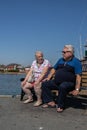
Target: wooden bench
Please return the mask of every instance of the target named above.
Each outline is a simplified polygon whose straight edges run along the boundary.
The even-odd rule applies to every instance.
[[[87,71],[83,71],[82,73],[81,80],[81,88],[79,94],[80,95],[87,95]]]
[[[82,73],[81,80],[81,86],[80,90],[79,95],[87,95],[87,71],[83,71]],[[56,95],[57,97],[58,95],[58,90],[52,90],[52,93]]]
[[[81,86],[80,90],[79,95],[87,95],[87,71],[83,71],[82,73],[81,80]],[[20,100],[22,101],[25,94],[23,90],[21,88],[21,95]],[[58,90],[52,90],[52,93],[57,96],[58,96]],[[20,80],[23,81],[25,79],[23,78]],[[35,97],[35,94],[32,88],[32,91],[34,94]]]

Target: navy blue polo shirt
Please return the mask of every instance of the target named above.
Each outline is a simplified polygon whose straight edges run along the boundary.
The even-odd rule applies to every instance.
[[[56,84],[59,84],[63,82],[71,82],[75,83],[76,79],[76,75],[79,74],[83,73],[82,72],[82,66],[80,60],[75,57],[74,56],[71,60],[67,61],[66,61],[62,58],[60,58],[54,66],[54,68],[56,71],[55,77],[54,80]]]

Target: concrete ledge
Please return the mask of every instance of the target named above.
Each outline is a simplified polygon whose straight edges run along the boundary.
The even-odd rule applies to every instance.
[[[16,97],[20,97],[20,95],[0,95],[0,97],[3,97],[1,98],[6,97],[12,97],[12,98]]]

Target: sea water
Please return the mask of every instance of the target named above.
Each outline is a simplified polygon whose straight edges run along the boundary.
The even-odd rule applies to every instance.
[[[21,91],[21,84],[20,79],[25,77],[25,74],[0,74],[0,95],[20,95]]]

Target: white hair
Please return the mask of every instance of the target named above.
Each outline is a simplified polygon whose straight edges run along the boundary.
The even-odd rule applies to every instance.
[[[69,44],[70,45],[67,45],[63,46],[68,49],[68,51],[72,52],[74,55],[74,47],[73,46]]]
[[[36,50],[35,55],[40,54],[43,56],[43,52],[39,51],[37,51]]]

